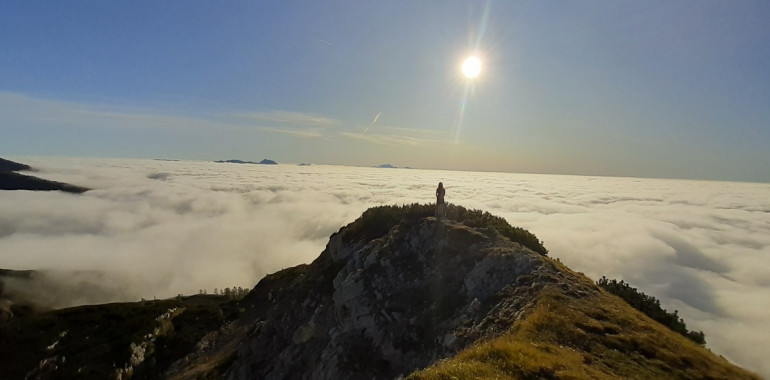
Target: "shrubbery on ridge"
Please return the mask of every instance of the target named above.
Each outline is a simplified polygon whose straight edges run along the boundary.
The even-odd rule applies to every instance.
[[[511,226],[504,218],[493,215],[488,212],[479,210],[469,210],[461,206],[448,204],[446,215],[447,219],[475,228],[492,228],[498,231],[501,235],[534,251],[543,255],[547,255],[548,251],[537,237],[525,229]],[[436,204],[422,204],[414,203],[400,206],[393,205],[373,207],[365,211],[355,224],[360,230],[364,238],[373,239],[385,235],[389,229],[403,220],[415,220],[435,215]]]

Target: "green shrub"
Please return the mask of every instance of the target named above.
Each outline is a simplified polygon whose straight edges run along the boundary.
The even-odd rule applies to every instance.
[[[626,301],[631,306],[672,330],[701,345],[705,345],[705,334],[701,331],[697,332],[688,330],[684,321],[678,314],[676,310],[672,313],[668,312],[660,306],[659,300],[654,297],[639,291],[623,281],[611,280],[603,276],[596,284],[611,293],[616,295]]]

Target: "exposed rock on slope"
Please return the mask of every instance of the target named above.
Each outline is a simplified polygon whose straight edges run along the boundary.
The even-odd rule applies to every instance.
[[[196,295],[165,300],[83,306],[44,312],[40,312],[28,305],[10,304],[11,318],[0,322],[0,379],[160,379],[170,364],[194,350],[201,338],[238,314],[237,304],[224,296],[212,295]],[[0,310],[3,302],[0,298]]]
[[[524,274],[530,274],[530,280],[547,284],[555,273],[539,255],[505,239],[491,230],[473,229],[452,221],[443,222],[430,217],[401,223],[384,236],[371,241],[359,240],[348,228],[333,236],[321,257],[296,275],[297,285],[271,290],[262,295],[257,287],[254,301],[272,305],[239,354],[232,371],[233,378],[343,378],[372,377],[389,378],[410,372],[449,355],[479,338],[503,330],[515,319],[515,315],[503,315],[508,320],[502,321],[498,312],[488,310],[497,304],[496,293]],[[510,299],[513,314],[522,310],[531,296],[528,288]]]
[[[431,216],[432,207],[415,206],[371,208],[356,221],[333,235],[322,254],[313,263],[283,270],[264,278],[243,302],[248,311],[241,319],[209,338],[206,347],[178,362],[166,374],[171,378],[205,378],[207,369],[219,367],[229,379],[286,379],[393,378],[406,375],[481,342],[508,334],[512,327],[528,321],[529,316],[542,314],[543,303],[553,302],[554,294],[582,305],[598,296],[615,297],[602,292],[593,282],[544,256],[545,250],[536,238],[524,230],[513,228],[489,214],[452,207],[449,220],[438,220]],[[716,365],[731,368],[730,377],[753,377],[723,360]],[[587,361],[569,364],[578,368],[589,367],[592,356],[586,355]],[[704,350],[704,365],[720,360]],[[547,369],[545,378],[559,378],[557,370]],[[581,327],[567,324],[563,331],[580,331]],[[625,357],[621,343],[612,351]],[[703,348],[671,338],[691,349]],[[647,367],[647,362],[633,368],[640,370]],[[541,345],[533,338],[525,344]],[[617,379],[627,376],[610,371]],[[613,364],[597,363],[601,369]],[[509,378],[528,378],[512,374]],[[464,373],[470,378],[479,373]]]

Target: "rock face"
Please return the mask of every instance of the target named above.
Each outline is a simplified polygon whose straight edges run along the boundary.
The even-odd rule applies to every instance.
[[[521,314],[542,286],[555,280],[559,273],[543,256],[505,238],[492,228],[471,228],[459,222],[419,216],[382,229],[384,235],[372,237],[372,228],[361,228],[360,221],[343,228],[332,236],[325,250],[313,263],[284,270],[264,278],[243,302],[252,310],[241,321],[250,320],[250,325],[232,329],[249,331],[227,372],[230,379],[286,379],[393,378],[426,366],[436,360],[450,356],[480,338],[494,336],[506,330]],[[185,377],[183,369],[177,368],[170,373]],[[222,337],[223,343],[233,338]],[[203,367],[204,358],[197,364]]]

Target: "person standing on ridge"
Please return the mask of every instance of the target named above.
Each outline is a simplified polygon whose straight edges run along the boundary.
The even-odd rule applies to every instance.
[[[438,187],[436,190],[436,195],[437,199],[436,204],[436,217],[446,216],[446,206],[444,201],[445,191],[444,187],[442,182],[439,182]]]

